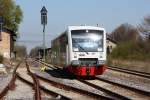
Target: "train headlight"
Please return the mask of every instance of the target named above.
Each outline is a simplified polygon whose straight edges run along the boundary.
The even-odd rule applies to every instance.
[[[77,58],[77,53],[74,53],[74,58]]]
[[[80,64],[78,60],[75,60],[70,63],[74,66],[78,66]]]
[[[96,63],[99,65],[105,64],[105,61],[104,60],[100,60]]]
[[[77,58],[77,56],[74,56],[74,58]]]
[[[79,49],[77,48],[73,48],[73,51],[79,51]]]

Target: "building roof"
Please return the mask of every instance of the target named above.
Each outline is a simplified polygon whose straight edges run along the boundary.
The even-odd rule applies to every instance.
[[[11,30],[6,28],[3,28],[3,32],[5,32],[11,34],[12,36],[16,36],[16,33],[15,35],[14,31]]]
[[[116,44],[117,44],[117,40],[116,42],[112,37],[111,39],[111,36],[107,34],[107,40],[108,40]]]
[[[16,40],[17,35],[14,33],[15,32],[11,30],[6,28],[2,28],[4,29],[2,31],[7,33],[11,35],[13,39],[13,41],[17,41]]]

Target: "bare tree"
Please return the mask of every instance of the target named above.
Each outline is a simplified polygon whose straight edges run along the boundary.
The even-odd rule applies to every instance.
[[[149,41],[150,39],[150,15],[148,16],[146,16],[143,21],[142,24],[139,25],[138,28],[141,33],[146,36]]]
[[[137,39],[139,35],[139,33],[135,27],[127,23],[123,24],[122,24],[113,31],[110,36],[111,36],[111,38],[118,42],[125,42],[131,40],[137,40]]]
[[[39,55],[39,50],[41,50],[43,48],[38,46],[33,48],[32,49],[30,52],[30,56],[33,57],[38,57]]]
[[[14,51],[16,52],[16,57],[19,58],[17,57],[22,58],[26,57],[27,53],[26,47],[25,46],[17,45],[14,47]]]

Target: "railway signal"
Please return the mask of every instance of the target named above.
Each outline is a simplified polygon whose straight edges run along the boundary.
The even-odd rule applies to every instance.
[[[47,24],[47,11],[44,5],[43,8],[41,10],[41,23],[43,26],[43,48],[44,52],[43,61],[45,62],[46,59],[45,54],[45,27]],[[44,71],[45,69],[45,65],[43,66],[41,66],[41,71]]]
[[[44,5],[43,8],[41,10],[41,23],[42,25],[46,25],[47,23],[47,11]]]

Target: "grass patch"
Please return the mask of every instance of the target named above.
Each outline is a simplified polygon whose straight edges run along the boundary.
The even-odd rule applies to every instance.
[[[107,63],[108,67],[110,65],[114,65],[126,68],[131,70],[135,70],[145,72],[150,73],[150,40],[149,42],[137,41],[129,41],[125,42],[119,43],[117,47],[113,50],[111,54],[108,55]]]
[[[140,44],[137,42],[133,41],[129,41],[127,42],[119,43],[118,45],[112,52],[109,56],[111,56],[109,57],[115,59],[130,60],[137,60],[141,61],[148,60],[150,61],[150,52],[148,46],[150,46],[148,43],[147,45],[143,43],[144,44]]]
[[[111,65],[123,68],[127,69],[132,70],[143,72],[150,73],[150,65],[149,61],[142,61],[128,60],[117,60],[119,59],[115,60],[117,59],[113,60],[115,59],[111,60],[111,63],[108,64],[108,66]]]

